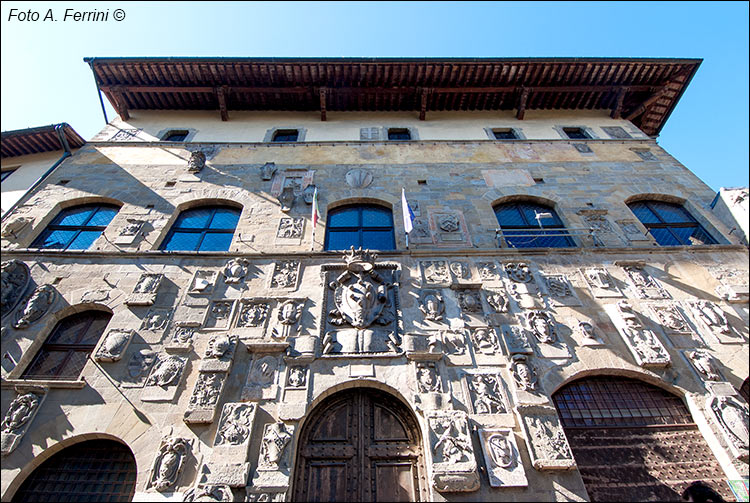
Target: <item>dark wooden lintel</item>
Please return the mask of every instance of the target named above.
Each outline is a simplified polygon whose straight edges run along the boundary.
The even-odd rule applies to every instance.
[[[421,89],[421,96],[420,109],[419,120],[426,121],[426,115],[428,95],[430,94],[431,90],[427,89]]]
[[[217,97],[222,121],[228,121],[228,112],[226,102],[227,86],[216,87],[216,95]]]
[[[116,91],[111,93],[113,99],[109,100],[112,102],[117,113],[121,119],[126,121],[130,119],[130,118],[124,97],[121,92]]]
[[[616,99],[615,105],[612,110],[611,114],[611,118],[615,119],[619,119],[621,115],[625,96],[626,92],[625,88],[621,88],[618,92]]]

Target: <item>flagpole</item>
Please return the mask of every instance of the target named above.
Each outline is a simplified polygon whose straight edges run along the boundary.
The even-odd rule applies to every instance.
[[[406,248],[408,251],[409,247],[409,233],[407,232],[405,232]]]

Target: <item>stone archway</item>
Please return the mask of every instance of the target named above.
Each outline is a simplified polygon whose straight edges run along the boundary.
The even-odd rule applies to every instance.
[[[726,477],[681,398],[663,389],[639,380],[616,376],[590,376],[567,383],[553,394],[554,403],[591,501],[681,501],[682,492],[694,481],[703,481],[727,499],[732,499],[732,494],[725,482]]]
[[[425,475],[421,436],[416,418],[404,404],[391,395],[378,389],[358,387],[333,394],[322,401],[311,413],[300,434],[295,463],[295,477],[292,492],[293,501],[423,501]]]

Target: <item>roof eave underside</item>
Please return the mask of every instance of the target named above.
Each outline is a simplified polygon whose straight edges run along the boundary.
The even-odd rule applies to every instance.
[[[40,127],[2,132],[1,148],[0,154],[3,159],[48,152],[63,150],[64,148],[61,144],[57,133],[54,129],[56,125],[49,125]],[[68,123],[63,123],[63,129],[70,148],[79,148],[86,142]]]
[[[233,110],[345,111],[416,111],[422,113],[436,111],[506,110],[611,110],[614,116],[627,118],[651,136],[658,134],[701,63],[700,59],[554,59],[430,60],[323,59],[139,58],[90,59],[99,86],[119,113],[125,110],[222,110],[222,116]]]

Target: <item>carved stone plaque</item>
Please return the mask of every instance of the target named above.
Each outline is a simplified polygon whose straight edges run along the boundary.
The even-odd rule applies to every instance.
[[[419,262],[423,285],[445,286],[450,285],[452,281],[450,272],[448,262],[444,260],[435,260],[431,261],[423,261]]]
[[[548,299],[551,306],[578,306],[582,304],[565,274],[543,274],[542,277]]]
[[[132,292],[125,302],[128,305],[138,305],[149,306],[154,304],[159,288],[165,275],[161,274],[146,273],[141,275]]]
[[[95,360],[102,362],[112,362],[119,361],[126,350],[135,333],[133,330],[119,329],[111,329],[105,336],[99,346],[94,356]]]
[[[609,315],[635,359],[638,365],[645,367],[663,367],[670,364],[670,357],[666,350],[653,331],[643,326],[642,322],[630,303],[622,299],[615,304],[605,305],[605,310]]]
[[[532,406],[524,406],[518,405],[517,410],[533,465],[536,470],[568,470],[574,468],[576,464],[569,446],[567,439],[561,426],[555,409],[550,407]]]
[[[1,265],[2,288],[1,297],[1,307],[2,318],[11,313],[26,291],[29,285],[31,277],[29,269],[27,265],[19,260],[15,259],[8,261],[3,261]]]
[[[141,396],[141,401],[170,401],[174,399],[180,387],[185,368],[188,358],[164,353],[159,355],[157,360],[153,366],[150,374],[146,381],[144,389]]]
[[[589,287],[594,297],[600,298],[623,297],[615,281],[608,272],[605,267],[588,267],[590,268],[580,269],[581,274]]]
[[[219,402],[227,377],[226,372],[200,372],[196,383],[194,387],[186,410],[183,418],[186,423],[210,423],[214,420]]]
[[[504,389],[502,377],[498,371],[491,371],[489,372],[472,372],[464,375],[464,390],[468,400],[469,410],[474,414],[504,414],[510,412],[510,410]]]
[[[46,397],[46,389],[41,387],[30,391],[19,391],[6,412],[0,425],[0,453],[4,456],[12,452],[21,442],[23,437],[44,401]]]
[[[665,291],[659,282],[647,271],[643,265],[639,264],[620,264],[628,279],[630,288],[637,298],[644,299],[666,299],[670,298],[669,294]]]
[[[730,447],[730,451],[734,457],[747,462],[748,458],[750,443],[748,432],[749,417],[747,404],[741,402],[732,396],[712,396],[707,399],[707,408],[710,409],[712,418],[722,433],[725,440]]]
[[[278,386],[279,357],[274,355],[262,355],[258,354],[252,360],[241,395],[242,400],[256,401],[265,400],[272,400],[276,398]]]
[[[257,405],[253,403],[234,402],[236,403],[226,403],[223,407],[215,435],[212,456],[215,460],[230,459],[241,461],[247,461],[252,433],[257,409]]]
[[[440,492],[471,492],[479,489],[480,483],[475,456],[471,439],[467,414],[461,411],[427,411],[426,416],[429,429],[429,444],[433,462],[433,487]]]
[[[273,263],[273,268],[270,280],[269,287],[278,289],[295,290],[299,282],[301,265],[300,261],[278,261]]]
[[[478,432],[491,487],[527,487],[528,482],[512,428],[496,428],[492,429],[480,428]]]

